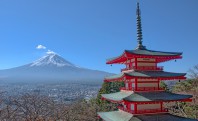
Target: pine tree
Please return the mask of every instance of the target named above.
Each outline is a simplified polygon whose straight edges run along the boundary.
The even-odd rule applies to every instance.
[[[117,104],[112,103],[108,101],[100,99],[102,98],[101,95],[102,94],[106,94],[118,92],[118,91],[121,89],[119,88],[124,86],[124,83],[122,82],[104,82],[100,90],[99,91],[98,96],[97,94],[96,102],[100,108],[100,111],[108,111],[117,109]]]

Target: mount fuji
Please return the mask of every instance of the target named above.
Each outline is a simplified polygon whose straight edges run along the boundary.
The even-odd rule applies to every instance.
[[[0,81],[9,82],[60,82],[58,81],[67,82],[85,82],[85,83],[89,82],[98,83],[102,83],[103,78],[112,74],[107,72],[95,70],[84,68],[79,67],[66,60],[57,54],[53,52],[48,52],[46,55],[32,63],[10,69],[0,70]]]

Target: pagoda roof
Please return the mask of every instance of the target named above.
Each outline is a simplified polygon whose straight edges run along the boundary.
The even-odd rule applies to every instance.
[[[167,52],[159,51],[144,49],[138,49],[134,50],[124,50],[127,52],[133,54],[140,55],[144,55],[159,56],[173,56],[182,55],[182,53],[180,52]]]
[[[123,100],[135,102],[143,102],[158,101],[168,101],[183,100],[187,99],[192,98],[192,95],[188,95],[176,94],[168,92],[162,91],[155,91],[151,92],[136,92],[129,96],[125,98],[123,98]]]
[[[173,93],[162,91],[145,92],[141,92],[125,91],[121,91],[119,92],[107,94],[102,94],[102,98],[103,98],[110,101],[115,102],[120,102],[124,100],[124,101],[135,102],[151,102],[156,101],[154,102],[159,101],[179,101],[183,100],[181,101],[187,100],[193,97],[190,95],[175,94]]]
[[[132,71],[130,72],[123,72],[123,73],[111,76],[105,78],[105,81],[110,81],[122,79],[125,77],[129,79],[135,77],[150,78],[163,78],[165,80],[176,79],[185,79],[185,77],[183,77],[187,74],[185,73],[175,73],[171,72],[159,71]]]
[[[168,114],[161,114],[147,115],[141,115],[135,116],[142,121],[198,121],[195,119],[193,119],[181,117],[173,115],[166,113]],[[135,120],[131,120],[129,121],[133,121]]]
[[[103,119],[105,121],[130,121],[130,119],[134,116],[131,114],[126,112],[119,110],[121,111],[117,111],[105,112],[98,112],[99,117]],[[142,121],[138,119],[136,120],[132,120],[135,121]]]
[[[144,115],[134,115],[120,110],[118,111],[104,112],[100,112],[98,113],[99,117],[106,121],[198,121],[195,119],[191,119],[177,116],[166,113],[164,114],[160,114]]]
[[[109,94],[102,94],[102,97],[106,99],[106,100],[110,99],[108,100],[111,101],[119,102],[123,100],[123,98],[125,98],[129,96],[134,92],[131,91],[122,91],[118,92]]]
[[[157,60],[157,62],[162,62],[173,59],[177,59],[181,58],[182,52],[167,52],[159,51],[144,49],[137,49],[133,50],[124,50],[123,54],[119,56],[108,59],[107,58],[107,62],[105,63],[110,64],[117,63],[121,63],[129,59],[131,59],[137,57],[143,57],[156,58]]]

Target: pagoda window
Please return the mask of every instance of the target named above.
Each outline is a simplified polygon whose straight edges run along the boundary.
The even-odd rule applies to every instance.
[[[159,88],[159,81],[156,79],[136,79],[138,80],[137,83],[137,90],[140,90],[138,91],[143,90],[158,90]]]
[[[124,109],[127,109],[127,106],[125,105],[123,105]]]
[[[134,104],[131,104],[131,108],[130,106],[131,111],[134,111],[135,107],[134,109]]]
[[[158,90],[159,88],[158,87],[158,83],[138,83],[137,86],[138,84],[137,90],[141,91],[140,90],[146,91],[144,90],[150,90],[150,91],[154,90]]]
[[[135,83],[132,83],[132,88],[135,88]]]
[[[128,90],[129,89],[129,85],[127,81],[125,84],[125,88]]]
[[[161,104],[159,103],[155,104],[138,104],[137,106],[137,110],[156,110],[154,109],[161,111]]]
[[[138,87],[154,87],[158,88],[158,83],[138,83]]]
[[[138,62],[137,64],[138,68],[140,66],[151,66],[155,67],[156,65],[156,63],[150,63],[142,62]]]

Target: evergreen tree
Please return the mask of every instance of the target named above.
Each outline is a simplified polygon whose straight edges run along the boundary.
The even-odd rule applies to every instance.
[[[122,82],[104,82],[100,90],[99,91],[98,96],[97,94],[96,102],[100,108],[100,111],[106,111],[113,110],[117,109],[117,105],[119,104],[115,104],[105,100],[100,99],[102,98],[101,94],[105,94],[114,93],[120,91],[120,88],[124,86],[124,83]]]
[[[166,91],[169,91],[168,85],[164,82],[162,80],[160,83],[160,88],[162,88]]]

